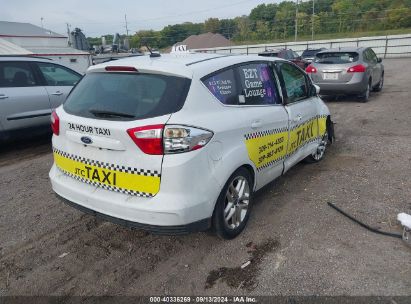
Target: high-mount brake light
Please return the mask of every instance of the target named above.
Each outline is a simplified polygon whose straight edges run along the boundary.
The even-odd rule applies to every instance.
[[[108,66],[104,68],[106,69],[104,70],[109,71],[115,72],[113,71],[124,72],[138,72],[138,70],[136,68],[128,66]]]
[[[313,66],[309,65],[310,66],[307,66],[305,70],[307,74],[308,73],[317,73],[317,69]]]
[[[164,125],[160,125],[152,125],[128,129],[127,132],[132,139],[135,143],[144,153],[152,155],[163,155],[163,144],[162,140]]]
[[[349,68],[348,68],[347,72],[350,73],[354,73],[358,72],[362,73],[366,71],[366,69],[364,65],[360,64],[358,65],[353,66]]]
[[[60,121],[58,116],[56,112],[57,111],[53,111],[50,118],[51,120],[51,127],[53,134],[58,136],[59,135],[59,131]]]

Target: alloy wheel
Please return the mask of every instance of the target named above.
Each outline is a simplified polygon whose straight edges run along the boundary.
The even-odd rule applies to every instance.
[[[326,132],[322,138],[321,141],[318,146],[316,152],[313,153],[312,156],[316,161],[318,161],[323,158],[328,142],[328,133]]]
[[[246,178],[242,176],[237,176],[231,183],[227,189],[225,200],[224,213],[224,219],[225,223],[228,228],[233,229],[239,227],[244,220],[246,216],[249,207],[250,197],[250,187],[248,182]]]

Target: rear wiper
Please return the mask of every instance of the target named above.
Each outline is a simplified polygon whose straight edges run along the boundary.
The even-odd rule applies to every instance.
[[[90,109],[89,112],[98,117],[118,117],[131,118],[135,118],[135,116],[130,114],[120,112],[110,111],[100,110],[94,109]]]

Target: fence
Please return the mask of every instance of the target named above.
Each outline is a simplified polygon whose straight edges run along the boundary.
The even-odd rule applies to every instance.
[[[216,53],[249,54],[256,54],[270,49],[289,48],[301,54],[302,51],[308,48],[319,48],[323,47],[329,49],[329,48],[348,47],[372,47],[378,57],[389,58],[411,57],[411,34],[407,34],[405,35],[395,35],[385,36],[367,37],[342,39],[295,42],[276,43],[270,44],[245,45],[225,47],[221,47],[202,49],[198,49],[192,50],[197,52]]]

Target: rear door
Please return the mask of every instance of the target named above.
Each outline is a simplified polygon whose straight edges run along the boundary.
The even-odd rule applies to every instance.
[[[9,130],[41,126],[45,126],[49,124],[51,111],[49,99],[46,89],[41,84],[30,65],[26,62],[16,61],[2,61],[0,65],[0,123],[6,131]]]
[[[103,191],[108,190],[137,196],[148,197],[156,195],[160,189],[161,167],[163,158],[162,147],[162,129],[172,113],[180,110],[184,103],[191,81],[186,78],[139,72],[94,72],[86,75],[79,83],[70,95],[63,106],[56,110],[60,120],[60,134],[53,137],[53,147],[56,166],[64,173],[80,181],[91,185],[87,191]]]
[[[33,63],[38,69],[39,72],[44,81],[45,87],[49,95],[52,110],[56,108],[64,102],[72,88],[81,78],[81,75],[65,67],[56,64],[50,63],[36,62],[38,63]]]
[[[310,154],[315,150],[318,144],[318,120],[317,97],[312,93],[309,79],[304,72],[292,64],[281,61],[276,63],[276,69],[279,75],[285,102],[285,107],[288,113],[289,119],[288,123],[289,135],[287,154],[284,165],[285,171]]]

